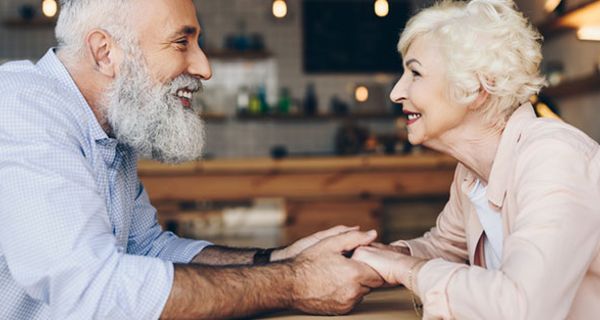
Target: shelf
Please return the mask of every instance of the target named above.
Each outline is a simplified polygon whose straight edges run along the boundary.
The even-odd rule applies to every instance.
[[[541,93],[551,98],[557,99],[561,99],[584,94],[594,92],[600,92],[600,73],[594,73],[589,75],[581,77],[576,79],[564,81],[564,82],[556,86],[550,87],[543,89]]]
[[[228,60],[263,60],[268,59],[274,57],[271,53],[267,51],[245,51],[223,50],[211,50],[206,50],[206,54],[209,59]]]
[[[223,113],[212,113],[203,113],[200,115],[203,120],[213,122],[222,122],[230,120],[247,121],[326,121],[349,120],[376,120],[380,119],[385,120],[393,120],[400,116],[398,116],[388,113],[369,113],[344,115],[322,114],[312,116],[299,114],[243,114],[231,116]]]
[[[392,120],[396,118],[396,116],[390,113],[366,113],[362,114],[337,115],[331,114],[305,115],[293,115],[289,114],[285,115],[271,114],[263,115],[259,114],[257,115],[248,114],[244,115],[238,115],[236,119],[242,120],[265,121],[313,121],[318,120],[322,121],[337,120],[356,120],[379,119],[387,119]]]
[[[18,18],[14,18],[2,20],[1,25],[7,28],[54,28],[56,24],[56,19],[38,18],[40,17],[30,20],[26,20]]]
[[[600,1],[596,0],[592,1],[588,1],[566,12],[562,15],[558,17],[553,17],[538,25],[538,29],[545,39],[549,39],[565,32],[575,30],[583,26],[587,26],[600,25]]]

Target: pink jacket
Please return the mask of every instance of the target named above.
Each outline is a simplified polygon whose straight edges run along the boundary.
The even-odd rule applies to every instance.
[[[430,259],[418,273],[416,293],[424,301],[424,319],[600,319],[600,149],[597,143],[577,129],[560,121],[535,118],[531,104],[524,104],[512,115],[504,131],[490,175],[487,191],[488,203],[501,211],[504,237],[501,270],[488,270],[477,265],[485,266],[480,239],[483,231],[476,212],[467,195],[476,177],[460,163],[456,170],[449,201],[439,216],[435,227],[419,239],[394,243],[408,245],[413,255]]]

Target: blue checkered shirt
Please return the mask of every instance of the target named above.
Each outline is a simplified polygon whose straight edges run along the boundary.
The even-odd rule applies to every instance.
[[[132,149],[107,136],[64,66],[51,49],[36,65],[26,61],[8,63],[0,67],[0,319],[155,319],[159,317],[169,295],[174,275],[173,263],[187,263],[209,243],[178,238],[170,232],[163,232],[157,223],[156,212],[138,178],[136,170],[136,156]]]

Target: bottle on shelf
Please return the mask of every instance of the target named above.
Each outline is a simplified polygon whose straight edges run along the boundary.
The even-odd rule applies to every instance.
[[[312,116],[317,114],[318,108],[318,101],[315,88],[314,83],[309,83],[307,86],[304,98],[303,106],[303,110],[306,115]]]
[[[278,105],[278,112],[281,114],[287,114],[290,112],[291,100],[289,89],[284,87],[285,88],[281,88],[280,93]]]
[[[257,95],[260,103],[260,111],[258,111],[262,114],[268,114],[270,110],[269,105],[267,101],[266,89],[264,85],[260,85],[258,89]]]
[[[255,115],[260,114],[261,112],[261,102],[260,100],[257,92],[253,90],[252,94],[250,94],[249,105],[249,113]]]
[[[250,94],[248,88],[249,87],[244,86],[242,87],[241,87],[237,95],[237,113],[240,114],[247,114],[249,111],[250,98]]]

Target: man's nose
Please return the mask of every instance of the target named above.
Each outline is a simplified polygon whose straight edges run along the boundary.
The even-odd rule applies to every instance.
[[[200,47],[192,49],[195,51],[189,57],[189,64],[188,71],[190,75],[198,77],[204,80],[209,80],[212,76],[212,70],[209,62],[207,57]]]

